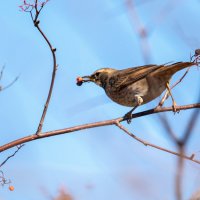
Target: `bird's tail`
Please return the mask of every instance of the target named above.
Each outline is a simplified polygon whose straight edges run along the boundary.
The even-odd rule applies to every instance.
[[[166,75],[164,76],[168,75],[170,77],[177,72],[185,68],[192,66],[198,66],[199,64],[200,63],[190,62],[178,62],[176,63],[165,65],[157,71],[157,74],[156,72],[154,73],[159,76]]]

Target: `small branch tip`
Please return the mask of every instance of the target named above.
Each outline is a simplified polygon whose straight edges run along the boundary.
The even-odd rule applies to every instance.
[[[190,157],[191,160],[193,160],[195,156],[195,154],[192,154]]]

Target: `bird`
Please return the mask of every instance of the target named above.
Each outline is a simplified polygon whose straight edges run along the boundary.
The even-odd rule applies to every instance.
[[[124,115],[124,119],[129,123],[131,123],[132,113],[138,106],[145,104],[155,99],[161,95],[165,90],[167,90],[172,99],[173,105],[173,111],[176,112],[176,103],[172,95],[169,84],[170,80],[175,73],[185,68],[192,66],[198,65],[198,63],[192,61],[190,62],[178,62],[170,64],[162,64],[160,65],[152,64],[119,70],[111,68],[102,68],[97,70],[90,75],[79,77],[77,79],[77,85],[81,85],[86,82],[92,82],[104,89],[107,96],[113,101],[123,106],[132,107],[130,111]]]

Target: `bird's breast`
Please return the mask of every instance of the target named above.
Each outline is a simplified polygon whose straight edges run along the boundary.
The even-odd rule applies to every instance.
[[[135,96],[136,95],[138,95],[142,97],[142,98],[146,96],[148,92],[148,84],[145,78],[135,82],[129,85],[122,89],[117,88],[113,85],[107,84],[106,88],[105,86],[105,91],[108,96],[109,97],[115,102],[122,105],[130,107],[136,106],[136,102],[134,102]]]

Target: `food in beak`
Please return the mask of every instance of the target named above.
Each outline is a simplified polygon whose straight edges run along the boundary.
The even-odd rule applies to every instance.
[[[76,80],[76,84],[79,86],[81,86],[83,82],[83,78],[81,77],[77,77]]]
[[[77,77],[76,79],[76,83],[79,87],[80,86],[85,82],[87,82],[91,81],[90,78],[90,76],[84,76],[82,77]]]

